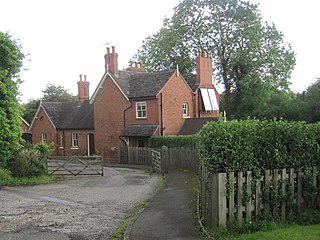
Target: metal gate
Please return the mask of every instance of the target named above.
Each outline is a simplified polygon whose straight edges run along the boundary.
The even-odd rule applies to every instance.
[[[99,175],[103,176],[103,165],[102,156],[53,156],[48,159],[47,167],[49,174],[66,175],[75,175],[73,176],[82,175]]]

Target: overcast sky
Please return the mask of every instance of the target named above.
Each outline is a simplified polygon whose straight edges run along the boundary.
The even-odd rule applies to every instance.
[[[0,18],[0,31],[10,33],[14,38],[18,39],[23,48],[23,52],[29,54],[25,67],[29,70],[21,74],[24,82],[20,87],[21,101],[25,102],[32,98],[40,98],[47,84],[60,85],[70,90],[73,94],[77,94],[77,83],[79,79],[79,74],[86,74],[89,82],[91,95],[104,73],[104,54],[106,53],[105,44],[115,45],[119,56],[119,69],[126,68],[130,59],[137,51],[144,39],[158,31],[165,16],[171,17],[173,8],[178,4],[180,0],[119,0],[115,1],[105,0],[44,0],[0,0],[1,11]],[[320,1],[316,0],[293,1],[287,0],[252,0],[252,2],[260,3],[260,9],[266,21],[275,23],[277,29],[283,32],[285,36],[285,41],[289,42],[297,55],[297,64],[291,78],[292,85],[291,89],[296,92],[302,91],[320,75],[318,56],[320,56],[320,34],[318,25],[320,21],[319,9]]]

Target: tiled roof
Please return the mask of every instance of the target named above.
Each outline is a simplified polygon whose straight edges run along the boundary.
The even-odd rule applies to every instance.
[[[185,121],[181,129],[180,130],[179,135],[191,135],[196,133],[199,132],[202,127],[209,122],[219,120],[216,118],[188,118],[190,119],[185,119]]]
[[[90,101],[85,101],[80,105],[78,105],[78,102],[43,102],[42,105],[54,125],[58,129],[94,129],[93,112],[93,105],[88,103]]]
[[[117,77],[113,75],[112,76],[123,92],[128,98],[136,98],[151,97],[155,97],[174,73],[176,71],[170,70],[169,71],[151,72],[150,73],[146,72],[123,71],[119,71],[119,75]],[[185,79],[188,84],[193,91],[197,90],[198,84],[196,81],[195,75],[189,75]]]
[[[192,74],[191,74],[184,76],[185,81],[186,81],[194,93],[196,91],[199,86],[199,82],[196,81],[196,75]]]
[[[153,135],[156,130],[158,126],[159,125],[145,124],[140,125],[134,124],[130,124],[132,125],[127,125],[123,130],[121,136],[126,137],[149,137]]]
[[[145,72],[123,71],[119,71],[119,76],[114,78],[117,83],[125,94],[126,94],[128,98],[153,97],[155,97],[165,84],[171,77],[175,71],[164,71],[149,73]]]

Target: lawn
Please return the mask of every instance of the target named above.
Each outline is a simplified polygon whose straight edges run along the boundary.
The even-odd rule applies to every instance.
[[[294,226],[290,226],[283,228],[277,229],[270,231],[262,232],[262,231],[249,234],[244,234],[233,238],[233,240],[257,240],[255,239],[264,240],[302,240],[300,239],[307,240],[320,240],[320,225],[309,225],[305,226],[297,225],[292,225]]]

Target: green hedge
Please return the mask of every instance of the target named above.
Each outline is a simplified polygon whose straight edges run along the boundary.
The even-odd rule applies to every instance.
[[[307,124],[303,122],[290,122],[279,120],[267,120],[263,121],[257,120],[243,120],[245,121],[212,122],[203,127],[200,132],[198,138],[198,147],[200,151],[200,157],[212,171],[236,171],[272,169],[281,168],[290,168],[316,166],[320,166],[320,124]]]
[[[172,147],[170,148],[177,147],[195,147],[196,145],[197,139],[197,135],[188,135],[184,136],[182,135],[180,136],[170,136],[154,137],[150,138],[150,146],[154,148],[158,148],[163,146]]]

